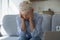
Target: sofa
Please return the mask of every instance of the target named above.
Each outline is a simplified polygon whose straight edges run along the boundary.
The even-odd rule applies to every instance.
[[[3,19],[3,26],[5,30],[7,32],[7,35],[5,35],[5,36],[9,36],[0,40],[18,40],[19,36],[17,35],[17,23],[16,23],[16,17],[17,17],[17,15],[5,15]],[[58,28],[60,28],[60,18],[59,18],[60,17],[60,14],[56,14],[52,16],[47,14],[42,14],[43,17],[43,20],[42,20],[42,30],[43,32],[56,31],[58,30],[59,31],[60,29],[58,29]],[[58,26],[58,28],[56,28]],[[57,30],[56,30],[57,29]],[[4,36],[4,35],[3,36]],[[43,37],[42,37],[43,38]]]

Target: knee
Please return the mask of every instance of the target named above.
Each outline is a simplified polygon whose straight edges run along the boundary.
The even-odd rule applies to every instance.
[[[27,38],[25,37],[19,37],[18,40],[27,40]]]
[[[34,37],[29,40],[41,40],[41,38],[39,37]]]

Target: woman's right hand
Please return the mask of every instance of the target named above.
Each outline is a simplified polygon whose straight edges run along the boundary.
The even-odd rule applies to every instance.
[[[21,26],[22,24],[21,30],[25,32],[26,31],[26,27],[25,20],[21,14],[21,19],[22,23]]]

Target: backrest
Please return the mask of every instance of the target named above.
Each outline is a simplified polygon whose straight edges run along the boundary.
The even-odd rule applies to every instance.
[[[53,14],[52,21],[52,31],[60,31],[60,14],[55,14],[54,16]]]
[[[47,14],[43,14],[42,17],[43,15],[42,27],[43,32],[51,31],[51,22],[52,16]]]
[[[4,29],[7,33],[8,35],[12,35],[13,36],[17,35],[17,28],[16,19],[17,15],[5,15],[3,19],[3,25]]]

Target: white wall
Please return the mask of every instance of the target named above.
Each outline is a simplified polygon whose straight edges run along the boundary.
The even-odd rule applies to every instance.
[[[37,11],[40,12],[38,11],[48,10],[49,8],[55,12],[60,12],[60,1],[36,1],[38,2],[33,2],[33,3],[32,7],[33,6],[36,12]]]
[[[1,9],[2,2],[1,4],[1,1],[3,0],[0,0],[0,9]]]
[[[1,26],[1,33],[2,33],[2,35],[8,35],[4,29],[3,25],[2,25],[3,18],[5,15],[15,15],[19,13],[19,9],[18,8],[19,7],[19,3],[25,0],[0,0],[0,9],[3,9],[0,11],[0,23],[2,26]],[[1,8],[1,3],[2,3],[2,8]],[[26,0],[27,1],[27,0]],[[2,1],[2,2],[1,2]],[[9,1],[9,2],[8,1]],[[2,11],[2,12],[1,12]]]
[[[20,2],[24,1],[24,0],[9,0],[9,5],[8,10],[8,14],[14,14],[12,15],[16,14],[14,15],[19,14],[19,6]],[[29,1],[30,0],[26,0],[25,1]]]
[[[2,5],[1,1],[3,0],[0,0],[0,23],[1,25],[1,21],[2,9]]]

